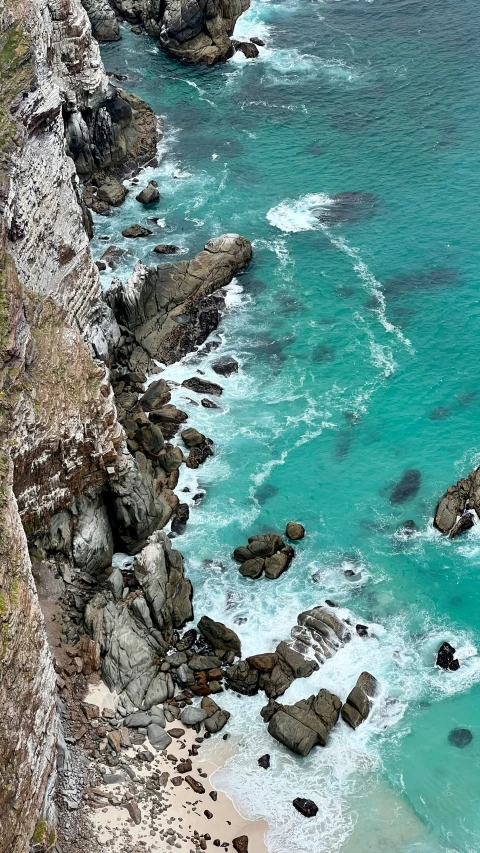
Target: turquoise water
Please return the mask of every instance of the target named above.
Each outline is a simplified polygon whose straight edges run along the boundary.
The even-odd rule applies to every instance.
[[[158,262],[150,250],[159,242],[176,243],[187,256],[199,250],[213,234],[238,231],[254,241],[254,262],[229,290],[229,306],[218,333],[219,349],[204,360],[193,356],[163,374],[178,381],[199,370],[218,380],[208,364],[220,354],[233,354],[241,364],[239,374],[221,382],[225,389],[218,412],[193,405],[178,389],[173,399],[191,415],[191,422],[215,440],[216,456],[179,485],[207,490],[179,543],[194,585],[197,618],[205,611],[237,628],[246,654],[269,650],[288,635],[299,611],[331,597],[357,620],[373,624],[373,638],[356,638],[308,680],[294,682],[286,698],[293,701],[326,686],[345,698],[364,667],[380,678],[383,692],[368,722],[355,732],[337,725],[328,747],[300,760],[273,744],[258,714],[263,698],[241,699],[225,694],[221,703],[233,711],[231,731],[242,738],[237,756],[215,778],[247,816],[265,816],[271,825],[266,839],[271,853],[290,847],[306,853],[471,853],[480,849],[480,811],[477,805],[480,756],[480,676],[478,602],[480,595],[480,525],[454,543],[444,539],[430,525],[436,500],[447,486],[480,462],[478,438],[480,399],[475,361],[480,308],[478,290],[480,68],[475,58],[480,38],[480,14],[473,0],[439,0],[428,3],[397,0],[257,1],[236,27],[239,34],[264,36],[268,46],[254,63],[235,59],[213,69],[184,67],[166,58],[149,37],[135,37],[125,28],[123,41],[102,50],[107,69],[129,75],[124,85],[146,98],[165,122],[161,165],[143,176],[157,178],[162,194],[151,239],[131,242],[120,237],[122,227],[151,217],[131,197],[109,220],[97,218],[96,254],[105,250],[102,234],[132,252],[116,272],[125,277],[137,259]],[[242,580],[230,556],[232,548],[265,527],[281,530],[290,519],[302,521],[308,532],[288,573],[275,582]],[[345,191],[374,194],[337,224],[332,220],[332,196]],[[419,492],[402,504],[390,502],[392,491],[407,468],[421,471]],[[434,668],[435,651],[445,638],[460,650],[461,670],[447,674]],[[294,795],[311,796],[319,805],[318,817],[307,822],[290,807]],[[468,727],[474,740],[462,750],[448,743],[450,730]],[[408,539],[396,530],[407,518],[415,521],[419,531]],[[258,769],[256,759],[267,750],[272,756],[272,772]],[[353,582],[343,572],[351,566],[358,572]],[[311,211],[320,207],[326,216],[320,222]]]

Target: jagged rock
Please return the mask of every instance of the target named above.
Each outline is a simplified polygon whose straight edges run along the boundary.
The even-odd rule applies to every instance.
[[[233,839],[232,843],[233,847],[237,853],[248,853],[248,845],[249,841],[248,836],[243,835]]]
[[[94,37],[100,42],[110,42],[117,41],[121,39],[120,31],[118,22],[114,12],[107,0],[81,0],[82,4],[86,11],[90,20]]]
[[[451,529],[448,537],[452,539],[461,534],[472,528],[475,524],[473,512],[469,512],[467,511],[459,518]]]
[[[238,47],[236,49],[240,51],[244,54],[247,59],[252,59],[258,57],[259,53],[258,48],[255,44],[251,42],[242,42],[238,43]]]
[[[289,646],[286,642],[282,641],[276,648],[276,663],[271,673],[262,677],[261,687],[265,690],[266,696],[275,698],[282,695],[296,678],[300,678],[307,677],[319,668],[317,662],[312,660],[308,660],[301,654]]]
[[[142,204],[147,206],[159,200],[160,196],[157,183],[154,181],[150,181],[146,187],[136,196],[136,200]]]
[[[277,663],[278,658],[276,653],[265,653],[252,656],[246,659],[248,664],[259,671],[261,673],[267,673],[271,672]]]
[[[153,479],[140,469],[137,461],[126,451],[118,456],[116,476],[109,481],[109,487],[111,498],[111,510],[115,519],[115,533],[120,540],[123,548],[128,553],[137,553],[145,543],[147,539],[159,524],[164,512],[163,506],[156,503],[154,489]]]
[[[232,651],[236,656],[241,657],[241,643],[237,634],[222,623],[215,621],[207,616],[203,616],[198,623],[198,629],[207,642],[209,643],[216,652]]]
[[[119,568],[115,568],[109,577],[107,583],[108,588],[110,589],[116,601],[120,601],[122,597],[123,592],[125,585],[123,575]]]
[[[265,754],[258,759],[258,764],[261,768],[265,769],[269,769],[270,767],[270,756],[269,754]]]
[[[210,457],[214,455],[212,450],[213,442],[209,439],[204,439],[201,444],[191,447],[185,466],[191,469],[196,469]]]
[[[156,246],[152,250],[158,254],[175,254],[180,251],[179,247],[172,244],[160,244]]]
[[[261,38],[254,36],[252,37],[250,37],[250,42],[258,46],[265,46],[265,40],[264,42]]]
[[[217,0],[206,6],[198,2],[188,3],[183,0],[167,0],[160,31],[160,42],[174,57],[197,63],[201,62],[211,65],[232,55],[233,47],[230,37],[232,35],[237,18],[248,8],[249,0],[228,0],[224,3]]]
[[[340,713],[341,702],[338,697],[323,688],[316,696],[312,695],[307,700],[301,700],[293,705],[282,705],[272,700],[261,712],[262,716],[268,724],[268,730],[269,734],[292,751],[303,756],[308,755],[312,748],[318,744],[325,746],[328,740],[329,733],[337,721]]]
[[[159,409],[171,401],[171,391],[165,380],[159,378],[159,380],[152,382],[148,387],[146,391],[140,399],[139,404],[144,411],[149,412]]]
[[[155,268],[148,268],[139,262],[132,276],[126,284],[116,283],[106,295],[107,301],[113,309],[118,321],[133,332],[137,341],[151,357],[157,358],[165,363],[171,363],[182,357],[200,343],[204,342],[218,321],[218,314],[213,293],[226,284],[250,261],[252,253],[250,241],[237,235],[224,235],[208,242],[203,250],[191,260],[161,265]],[[214,314],[212,321],[205,315],[205,324],[198,319],[203,309]],[[190,319],[183,323],[184,316]]]
[[[342,708],[342,717],[352,728],[356,728],[367,719],[371,708],[371,699],[375,696],[378,691],[379,686],[377,680],[369,672],[362,672],[358,679],[356,684],[348,696],[346,701]]]
[[[318,806],[311,800],[303,798],[298,797],[293,800],[293,805],[303,816],[308,817],[314,817],[318,812]]]
[[[169,445],[169,446],[160,453],[158,459],[159,463],[168,475],[179,469],[184,460],[182,452],[179,447]]]
[[[305,528],[301,524],[294,522],[289,522],[286,526],[285,534],[289,539],[293,541],[297,541],[305,537]]]
[[[160,671],[159,660],[165,653],[174,631],[192,618],[191,597],[191,584],[183,576],[183,563],[181,555],[171,548],[170,540],[160,531],[151,536],[147,545],[134,561],[134,572],[145,597],[136,597],[133,601],[116,603],[109,592],[99,592],[88,602],[85,612],[85,624],[100,648],[102,655],[102,675],[109,688],[120,694],[122,706],[146,710],[174,696],[174,686],[171,674]]]
[[[276,579],[288,569],[294,555],[293,547],[286,546],[275,554],[265,559],[264,570],[265,577],[269,579]]]
[[[286,546],[280,536],[274,533],[254,535],[248,539],[248,546],[238,546],[233,553],[234,560],[243,564],[239,570],[242,575],[254,579],[259,578],[264,570],[265,576],[270,579],[278,578],[289,566],[294,555],[293,547]]]
[[[455,648],[447,642],[443,642],[437,654],[436,665],[445,670],[455,671],[459,669],[460,665],[458,659],[455,658]]]
[[[222,661],[218,657],[211,655],[194,655],[188,660],[188,665],[193,672],[209,671],[207,670],[218,669],[221,665]]]
[[[212,369],[218,374],[223,376],[228,377],[234,373],[238,372],[239,365],[237,360],[230,356],[224,356],[212,363]]]
[[[138,224],[134,224],[126,228],[122,231],[122,235],[126,238],[137,238],[144,237],[148,236],[152,234],[151,230],[142,226]]]
[[[151,410],[150,415],[150,420],[159,425],[163,434],[165,439],[169,440],[176,434],[181,423],[187,422],[188,415],[183,411],[170,404]]]

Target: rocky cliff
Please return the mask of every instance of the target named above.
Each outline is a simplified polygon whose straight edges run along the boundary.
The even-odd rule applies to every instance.
[[[121,16],[131,23],[143,25],[148,33],[159,38],[161,45],[174,57],[193,62],[202,62],[210,65],[227,58],[233,54],[234,48],[231,38],[236,22],[240,15],[248,9],[250,4],[249,0],[112,0],[112,4]],[[97,1],[97,8],[101,4]]]

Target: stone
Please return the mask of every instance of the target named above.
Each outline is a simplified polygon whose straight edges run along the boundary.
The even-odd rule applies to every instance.
[[[182,723],[187,726],[192,727],[202,722],[207,719],[207,715],[206,711],[201,708],[193,706],[188,706],[182,710],[180,717]]]
[[[136,801],[132,799],[127,802],[125,806],[132,820],[136,825],[140,825],[142,821],[141,812],[139,807]]]
[[[276,653],[265,653],[251,656],[246,659],[249,666],[253,667],[262,673],[268,673],[272,671],[278,661]]]
[[[248,844],[249,840],[247,835],[244,835],[237,837],[232,840],[232,845],[234,849],[237,853],[248,853]]]
[[[356,684],[348,696],[346,701],[341,711],[342,717],[352,728],[356,728],[367,719],[371,708],[371,701],[378,691],[379,687],[377,680],[369,672],[362,672],[358,679]]]
[[[259,53],[258,47],[250,41],[251,42],[239,42],[237,49],[243,53],[247,59],[252,59],[258,57]]]
[[[152,233],[152,231],[138,224],[135,224],[126,228],[122,231],[122,235],[126,238],[138,238],[150,236]]]
[[[272,556],[265,558],[264,574],[267,579],[276,579],[282,575],[289,567],[294,554],[293,549],[289,546],[287,546]]]
[[[227,668],[226,673],[227,685],[236,692],[245,695],[254,695],[258,692],[259,686],[259,674],[257,670],[249,666],[246,661],[239,661],[238,663]]]
[[[205,408],[212,409],[220,409],[220,406],[207,398],[203,398],[201,401],[201,405]]]
[[[265,40],[264,42],[261,38],[254,36],[252,37],[250,37],[250,42],[258,46],[265,46]]]
[[[270,756],[269,754],[265,754],[258,759],[258,764],[261,768],[265,769],[269,769],[270,767]]]
[[[124,726],[135,728],[146,727],[152,722],[151,717],[149,713],[143,712],[136,712],[129,715],[124,719]]]
[[[177,772],[181,774],[190,773],[192,770],[192,763],[191,759],[187,759],[184,761],[179,763],[176,768],[175,768]]]
[[[271,698],[268,705],[262,709],[261,715],[268,724],[268,733],[294,753],[304,756],[308,755],[312,748],[318,744],[323,746],[327,744],[329,733],[337,721],[340,714],[341,702],[338,697],[323,688],[316,696],[312,695],[308,699],[299,701],[293,705],[282,705]]]
[[[200,394],[206,393],[207,394],[211,394],[215,396],[220,396],[223,392],[223,388],[219,385],[210,381],[195,377],[183,381],[181,386]]]
[[[144,411],[149,412],[159,409],[171,401],[171,392],[169,387],[165,380],[159,379],[149,384],[147,389],[139,401],[139,405]]]
[[[205,436],[197,430],[191,427],[186,429],[181,432],[181,437],[188,449],[195,447],[202,444],[205,440]]]
[[[115,207],[121,205],[127,196],[127,190],[122,183],[110,175],[97,189],[97,196],[108,205]]]
[[[303,539],[305,535],[305,528],[301,524],[294,522],[289,522],[286,526],[285,533],[286,537],[293,541],[297,541]]]
[[[227,723],[231,716],[229,712],[219,708],[215,713],[205,719],[204,724],[205,730],[211,734],[215,734],[222,730]]]
[[[136,200],[140,203],[146,206],[150,205],[160,199],[160,194],[157,183],[154,181],[150,181],[146,187],[136,196]]]
[[[204,794],[205,790],[204,786],[199,782],[189,775],[185,776],[185,780],[196,794]]]
[[[229,356],[223,356],[212,363],[212,369],[218,374],[227,377],[238,371],[239,364],[233,357]]]
[[[474,516],[473,512],[467,512],[469,511],[463,513],[450,530],[448,537],[452,539],[472,528],[475,523]]]
[[[298,797],[293,800],[293,805],[297,811],[298,811],[304,816],[309,818],[315,816],[318,812],[318,806],[311,800],[303,798]]]
[[[236,632],[229,628],[223,623],[214,620],[207,616],[203,616],[198,623],[198,630],[215,651],[232,651],[236,656],[241,657],[241,642]]]
[[[458,659],[455,658],[455,648],[447,642],[443,642],[438,651],[436,661],[436,665],[445,670],[455,671],[459,669],[460,665]]]
[[[93,35],[98,42],[113,42],[121,39],[119,24],[114,12],[107,0],[81,0],[82,4],[86,11],[91,23]]]
[[[158,254],[175,254],[180,251],[179,247],[178,247],[173,244],[160,244],[156,246],[152,250]]]
[[[264,570],[266,562],[264,558],[258,557],[254,558],[251,558],[242,563],[239,569],[240,574],[245,577],[252,579],[258,579],[262,574]]]
[[[169,736],[170,734],[172,738],[179,739],[185,735],[185,730],[181,728],[174,728],[168,730]]]
[[[164,728],[155,723],[150,723],[147,728],[147,736],[150,743],[156,749],[162,750],[168,747],[172,741],[170,734],[166,732]]]

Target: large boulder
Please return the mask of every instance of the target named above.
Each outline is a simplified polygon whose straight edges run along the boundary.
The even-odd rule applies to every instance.
[[[128,553],[135,554],[146,544],[146,540],[160,524],[165,511],[164,505],[156,499],[154,488],[153,478],[147,472],[141,470],[136,459],[124,448],[123,452],[118,455],[116,474],[109,480],[110,504],[110,510],[115,522],[114,531],[123,549]]]
[[[262,716],[268,724],[268,730],[269,734],[292,751],[303,756],[308,755],[312,748],[318,744],[323,746],[327,744],[329,734],[339,717],[341,706],[341,702],[338,697],[327,690],[321,689],[317,695],[313,695],[292,705],[282,705],[272,700],[261,711]]]
[[[234,49],[230,37],[233,33],[236,20],[249,6],[249,0],[212,0],[207,4],[197,0],[166,0],[165,11],[161,25],[160,42],[169,53],[177,58],[196,63],[211,65],[232,55]]]
[[[440,500],[435,510],[434,521],[434,526],[444,534],[450,534],[453,528],[457,526],[457,520],[470,510],[474,510],[479,516],[480,512],[480,467],[474,470],[466,477],[458,481],[455,486],[450,486]],[[467,518],[454,534],[456,535],[469,527]]]
[[[135,336],[137,343],[145,349],[149,356],[170,364],[182,357],[199,343],[203,342],[212,330],[211,322],[197,324],[199,307],[207,299],[213,299],[214,292],[225,285],[250,262],[252,254],[251,242],[238,235],[228,234],[209,241],[203,250],[191,260],[162,265],[155,268],[148,268],[139,262],[127,283],[116,282],[106,296],[108,302],[113,309],[118,322],[130,329]],[[214,321],[218,322],[218,311],[214,309]]]
[[[198,624],[198,629],[204,638],[215,651],[221,653],[231,651],[239,658],[241,655],[241,642],[236,632],[226,626],[222,623],[214,620],[207,616],[202,616]]]
[[[378,691],[379,687],[378,682],[373,675],[365,671],[361,673],[355,686],[349,694],[345,703],[342,708],[342,717],[352,728],[356,728],[367,719],[371,708],[371,701]]]
[[[136,196],[136,200],[145,206],[148,206],[160,199],[160,194],[157,183],[154,181],[150,181],[146,187]]]

